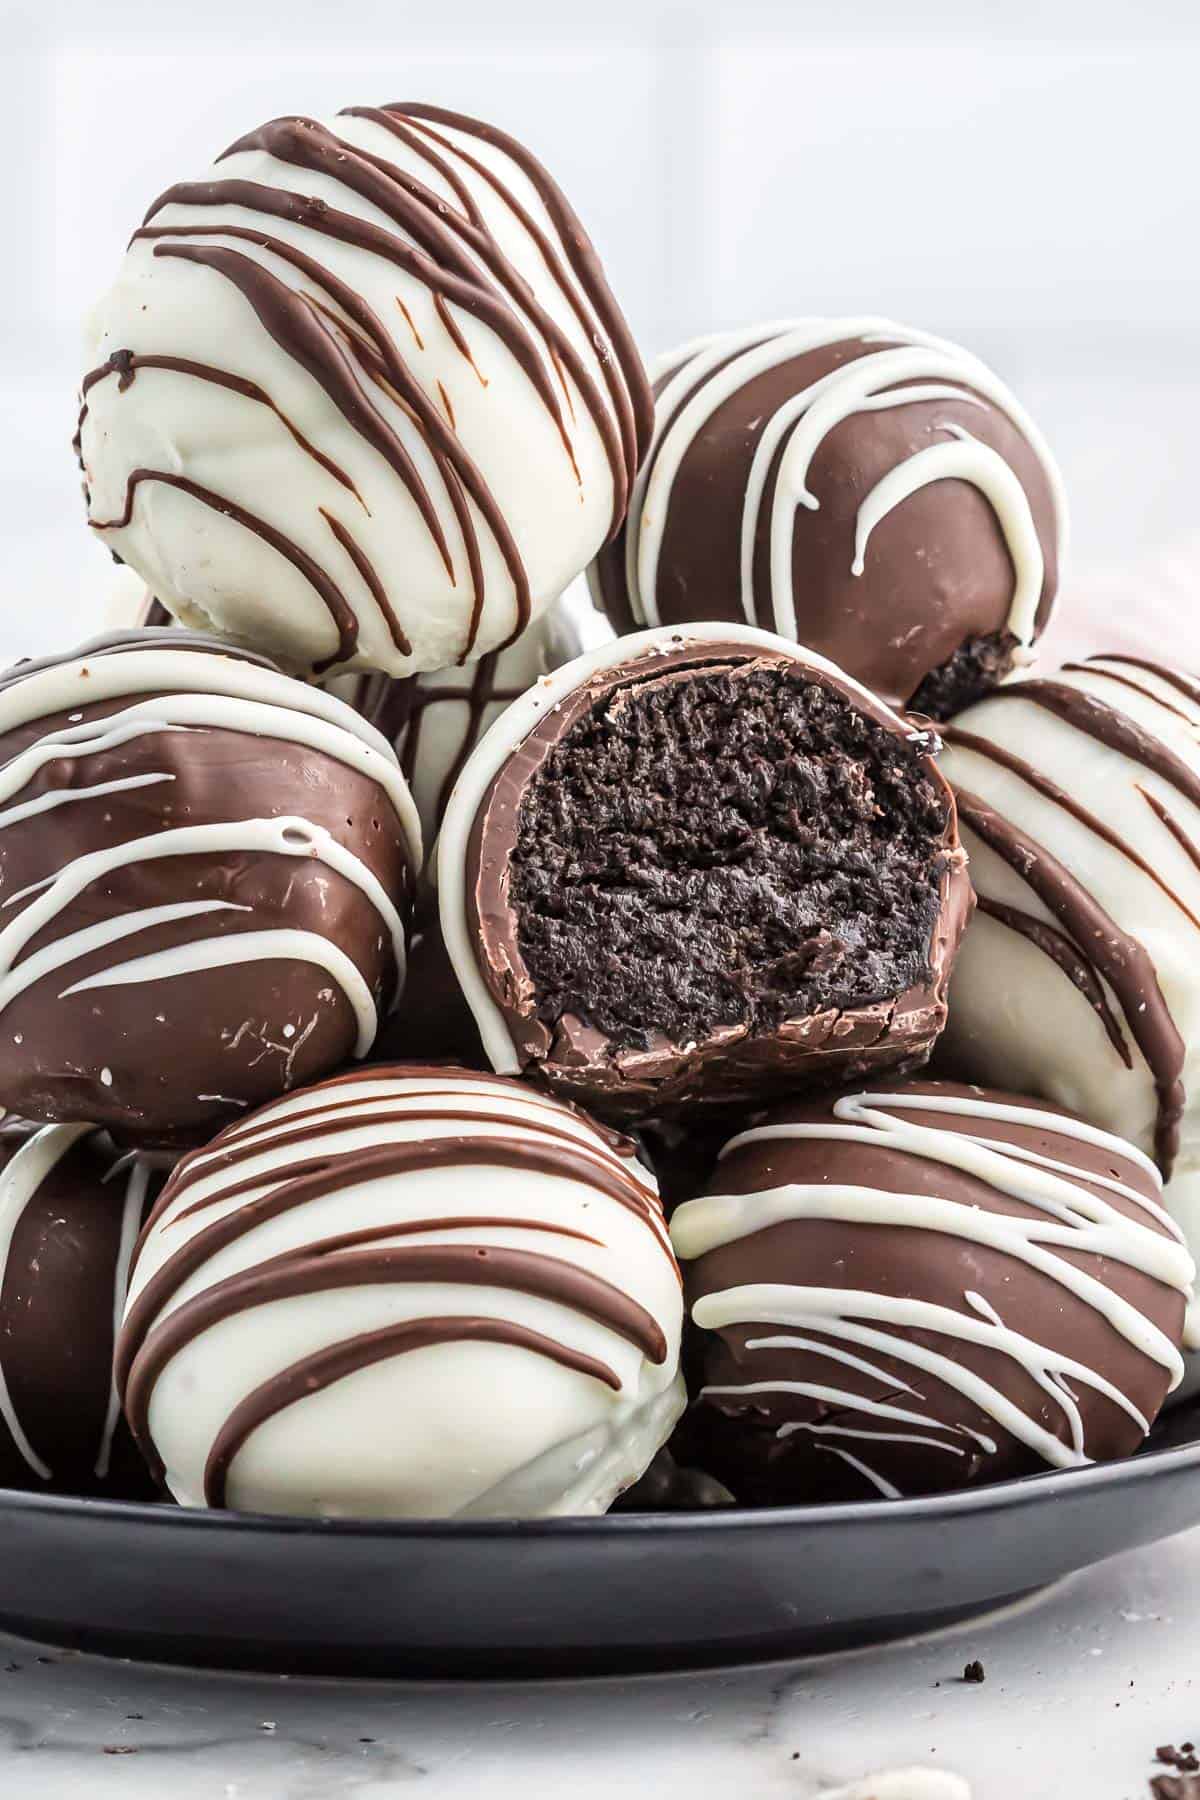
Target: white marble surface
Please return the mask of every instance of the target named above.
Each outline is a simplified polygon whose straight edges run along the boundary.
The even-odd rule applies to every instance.
[[[0,1795],[32,1800],[391,1800],[413,1793],[435,1800],[609,1800],[624,1793],[661,1800],[774,1800],[1026,1800],[1150,1800],[1156,1745],[1200,1738],[1199,1531],[1076,1577],[1031,1604],[946,1633],[881,1649],[756,1670],[586,1683],[457,1687],[225,1676],[109,1662],[0,1638]],[[930,1772],[922,1784],[859,1782],[877,1772],[917,1768]],[[978,1657],[986,1666],[983,1686],[963,1683],[964,1664]]]

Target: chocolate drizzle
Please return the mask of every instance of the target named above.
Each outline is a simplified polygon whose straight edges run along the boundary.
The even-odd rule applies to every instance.
[[[1169,1178],[1178,1147],[1185,1097],[1182,1077],[1186,1048],[1159,986],[1154,964],[1141,942],[1125,933],[1061,861],[977,796],[957,788],[959,819],[1019,876],[1058,921],[1094,977],[1103,977],[1116,996],[1130,1033],[1146,1062],[1159,1099],[1154,1149],[1165,1179]]]
[[[1157,796],[1139,784],[1137,790],[1154,814],[1169,832],[1195,867],[1200,868],[1200,848]]]
[[[480,222],[460,220],[429,190],[397,168],[338,137],[314,121],[296,118],[276,120],[245,136],[226,151],[218,162],[242,152],[261,150],[276,159],[309,172],[330,175],[379,210],[411,238],[429,260],[422,273],[439,300],[444,321],[451,319],[445,302],[452,300],[494,330],[507,346],[549,412],[578,480],[578,473],[559,402],[534,343],[520,319],[480,277],[474,260],[456,241],[460,235],[537,322],[538,329],[550,344],[559,339],[569,355],[571,348]],[[623,474],[618,445],[614,442],[611,421],[577,358],[580,379],[594,397],[593,414],[607,448],[615,485]],[[450,330],[459,351],[470,361],[470,353],[456,324]]]
[[[633,1345],[652,1363],[663,1364],[668,1350],[661,1328],[644,1308],[610,1283],[573,1264],[535,1252],[476,1245],[420,1245],[358,1250],[348,1247],[357,1234],[348,1234],[264,1261],[249,1272],[224,1279],[177,1306],[132,1347],[126,1347],[126,1332],[138,1333],[142,1316],[137,1306],[127,1315],[121,1338],[122,1355],[117,1377],[131,1431],[148,1459],[154,1455],[147,1417],[155,1384],[172,1358],[202,1333],[248,1309],[293,1297],[367,1285],[444,1283],[456,1286],[506,1288],[582,1313]]]
[[[353,656],[357,644],[358,620],[353,608],[344,593],[323,568],[296,543],[260,517],[185,476],[143,467],[134,469],[127,479],[123,511],[111,520],[90,521],[93,529],[100,531],[123,529],[129,525],[138,488],[144,483],[166,485],[183,492],[212,510],[230,518],[269,545],[302,574],[324,601],[338,632],[338,651],[317,668],[324,669]]]
[[[379,576],[347,527],[323,506],[320,512],[336,539],[346,551],[367,588],[371,593],[387,623],[393,641],[403,654],[411,654],[411,644],[401,627]]]
[[[370,1150],[357,1150],[340,1155],[327,1153],[289,1164],[289,1176],[268,1195],[243,1207],[237,1233],[366,1178],[452,1166],[511,1167],[586,1181],[650,1224],[657,1224],[654,1196],[631,1173],[559,1135],[557,1142],[522,1141],[517,1149],[491,1135],[445,1137],[413,1143],[383,1143]],[[266,1144],[254,1140],[240,1151],[217,1157],[212,1165],[197,1169],[193,1163],[172,1187],[172,1201],[201,1173],[206,1177],[219,1168],[231,1169],[269,1149],[273,1153],[325,1135],[332,1129],[369,1129],[402,1122],[414,1116],[401,1110],[364,1112],[355,1110],[352,1118],[340,1121],[323,1120],[320,1124],[274,1137]],[[196,1202],[177,1215],[175,1223],[209,1207],[245,1196],[263,1185],[262,1172],[256,1172]],[[420,1113],[421,1121],[440,1122],[450,1119],[504,1123],[502,1115],[475,1112],[464,1114],[433,1107]],[[230,1241],[228,1215],[212,1228],[214,1239],[205,1241],[204,1255],[212,1254]],[[524,1126],[533,1141],[540,1137],[539,1126]],[[185,1246],[188,1256],[195,1254],[196,1237]]]
[[[1021,909],[985,896],[977,896],[978,911],[1022,936],[1051,960],[1068,978],[1096,1013],[1114,1049],[1128,1069],[1133,1067],[1132,1055],[1094,967],[1081,953],[1070,937]]]
[[[1029,680],[1000,687],[991,698],[995,700],[1024,700],[1040,707],[1109,748],[1152,771],[1200,808],[1200,777],[1165,744],[1129,716],[1109,706],[1087,691],[1052,680]]]
[[[1061,665],[1061,672],[1087,675],[1107,681],[1152,702],[1188,725],[1193,722],[1183,709],[1172,704],[1143,684],[1100,665],[1098,658],[1084,662],[1066,662]]]
[[[639,455],[648,439],[651,403],[641,364],[583,230],[545,171],[517,145],[473,121],[424,109],[362,107],[346,110],[402,144],[454,198],[449,203],[411,171],[308,118],[281,117],[238,139],[218,161],[253,151],[332,183],[370,211],[370,217],[282,187],[235,177],[177,184],[158,197],[131,241],[156,240],[153,255],[202,265],[238,288],[269,338],[315,382],[352,429],[390,465],[416,510],[454,587],[456,551],[443,527],[435,494],[378,400],[390,399],[420,433],[458,528],[473,593],[459,660],[469,660],[478,641],[487,593],[475,515],[483,520],[511,577],[515,602],[510,644],[530,621],[534,599],[521,550],[500,503],[458,433],[454,407],[444,383],[430,383],[405,361],[391,332],[358,291],[295,243],[246,225],[153,223],[164,209],[237,208],[381,258],[427,289],[450,341],[486,387],[487,381],[456,314],[465,314],[495,338],[517,365],[552,423],[581,492],[583,479],[569,427],[579,395],[604,451],[612,482],[611,532],[621,523]],[[301,435],[262,385],[210,365],[121,349],[87,379],[79,432],[87,416],[87,391],[105,374],[116,370],[123,393],[137,367],[158,367],[221,385],[274,411],[305,453],[353,492],[348,474]],[[466,170],[502,202],[588,337],[587,353],[569,336],[503,249],[466,177]],[[439,123],[499,146],[531,182],[561,240],[559,246],[495,170],[434,128]],[[412,655],[398,596],[389,602],[382,571],[337,534],[401,655]],[[329,609],[338,634],[338,650],[323,666],[355,657],[360,629],[350,602],[325,571],[320,582],[301,568]],[[287,538],[220,496],[217,508],[280,549]],[[305,280],[296,288],[274,273],[264,257],[277,259]],[[419,354],[425,343],[400,295],[395,298]],[[124,529],[125,522],[92,521],[98,530]],[[590,373],[589,351],[603,384]]]
[[[462,497],[465,489],[487,522],[513,580],[517,604],[516,637],[528,622],[531,603],[527,576],[516,542],[479,470],[398,355],[389,334],[364,299],[316,260],[282,240],[245,227],[225,226],[144,226],[133,239],[234,237],[259,245],[320,286],[346,315],[354,329],[337,320],[365,372],[409,412],[425,434],[462,533],[475,586],[475,611],[462,654],[465,659],[473,647],[482,600],[481,571],[474,523]],[[146,217],[152,218],[161,205],[233,205],[276,217],[382,256],[409,273],[426,273],[412,266],[410,253],[386,232],[350,214],[339,213],[321,203],[250,182],[232,181],[184,184],[168,192]]]
[[[139,370],[152,369],[180,374],[221,387],[265,406],[274,413],[303,452],[315,461],[366,507],[351,478],[333,459],[328,457],[306,438],[259,384],[209,364],[167,355],[138,355],[128,350],[117,350],[104,363],[84,376],[82,387],[85,404],[81,413],[80,426],[87,413],[86,396],[97,383],[114,373],[118,373],[118,387],[123,392],[127,390]],[[147,624],[168,622],[147,618]]]
[[[391,102],[385,110],[425,126],[442,125],[494,147],[511,160],[528,179],[548,212],[574,273],[613,349],[613,358],[601,358],[606,374],[614,358],[624,377],[624,396],[619,410],[632,412],[634,443],[627,451],[627,462],[631,472],[647,452],[654,425],[653,400],[632,335],[608,287],[600,262],[579,218],[544,166],[517,139],[497,128],[454,111],[420,103]],[[454,145],[455,153],[489,181],[528,228],[533,222],[492,171]],[[561,277],[582,324],[588,323]],[[447,140],[430,131],[433,140],[445,145]]]
[[[1114,663],[1124,667],[1138,669],[1153,675],[1192,701],[1195,705],[1200,706],[1200,682],[1180,671],[1169,668],[1147,659],[1122,654],[1105,653],[1089,658],[1084,666],[1091,672],[1103,672],[1097,666],[1102,663]],[[1161,697],[1157,695],[1153,697],[1162,705]]]
[[[530,1136],[517,1147],[492,1135],[443,1137],[427,1142],[389,1143],[340,1155],[326,1154],[289,1163],[287,1179],[240,1211],[236,1233],[228,1216],[209,1229],[200,1253],[194,1236],[178,1255],[183,1259],[177,1272],[169,1261],[154,1279],[173,1277],[162,1289],[166,1300],[203,1260],[249,1229],[296,1207],[355,1184],[366,1176],[392,1175],[447,1165],[516,1167],[586,1181],[646,1222],[661,1237],[657,1197],[631,1167],[624,1167],[537,1121],[522,1121],[522,1130]],[[230,1172],[267,1151],[275,1154],[341,1129],[381,1128],[413,1119],[412,1109],[362,1111],[354,1101],[346,1103],[346,1116],[332,1120],[333,1108],[321,1110],[309,1124],[217,1153],[215,1144],[184,1159],[171,1186],[171,1204],[195,1181],[208,1178],[218,1167]],[[178,1212],[171,1223],[175,1225],[203,1210],[255,1192],[265,1180],[258,1172],[222,1187]],[[509,1123],[509,1117],[499,1112],[455,1111],[432,1105],[420,1108],[421,1123],[440,1123],[453,1119],[490,1124]]]
[[[985,758],[1015,775],[1031,788],[1060,807],[1111,847],[1157,886],[1194,926],[1200,929],[1200,919],[1140,853],[1092,811],[1021,757],[988,739],[949,723],[940,730],[946,743]],[[1190,846],[1166,811],[1147,794],[1147,799],[1168,828],[1175,831],[1191,854]]]
[[[453,574],[449,549],[430,497],[398,435],[367,399],[345,350],[322,318],[305,300],[258,262],[244,254],[225,246],[159,243],[154,252],[156,257],[175,258],[211,268],[229,280],[248,301],[267,334],[315,380],[350,426],[372,446],[399,477],[421,513],[448,574]]]
[[[466,703],[468,715],[457,752],[449,762],[437,793],[435,809],[436,819],[441,819],[455,783],[480,735],[484,715],[488,707],[495,704],[506,705],[519,698],[525,687],[496,685],[496,678],[500,652],[493,652],[479,659],[471,668],[469,680],[455,686],[429,686],[414,678],[407,684],[403,721],[392,735],[396,738],[402,768],[408,780],[413,778],[420,754],[422,729],[429,709],[448,702]]]
[[[607,1364],[515,1322],[497,1319],[447,1316],[407,1321],[344,1340],[295,1363],[255,1389],[234,1409],[214,1440],[204,1469],[204,1495],[209,1507],[225,1506],[228,1472],[238,1452],[255,1430],[290,1406],[378,1362],[421,1349],[459,1342],[486,1342],[504,1344],[540,1355],[619,1390],[620,1380]]]

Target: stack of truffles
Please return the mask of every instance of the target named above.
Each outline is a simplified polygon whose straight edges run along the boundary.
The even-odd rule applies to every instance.
[[[1029,673],[1058,585],[1067,527],[1059,474],[1038,429],[995,374],[953,343],[873,317],[778,322],[709,336],[663,358],[652,386],[582,225],[541,163],[504,132],[435,107],[401,104],[269,122],[152,204],[100,309],[77,438],[91,533],[146,584],[141,622],[0,678],[0,1481],[21,1486],[320,1516],[536,1516],[718,1501],[744,1505],[919,1495],[1132,1453],[1182,1376],[1200,1189],[1200,684],[1168,666],[1114,655]],[[563,592],[585,567],[615,636],[583,652]]]

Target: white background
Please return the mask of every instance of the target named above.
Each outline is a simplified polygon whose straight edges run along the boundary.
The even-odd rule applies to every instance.
[[[1200,473],[1200,9],[1190,0],[1005,0],[854,0],[730,0],[681,6],[654,0],[341,0],[113,0],[88,6],[0,0],[0,45],[8,145],[0,318],[0,656],[68,641],[97,620],[115,578],[106,556],[87,538],[70,447],[83,315],[114,272],[124,241],[153,197],[170,181],[196,175],[237,134],[279,111],[329,111],[353,103],[417,97],[480,113],[518,133],[548,162],[585,218],[647,355],[710,327],[795,312],[883,312],[964,340],[999,366],[1041,420],[1065,467],[1076,521],[1064,625],[1100,614],[1093,636],[1147,624],[1200,664],[1198,480]]]

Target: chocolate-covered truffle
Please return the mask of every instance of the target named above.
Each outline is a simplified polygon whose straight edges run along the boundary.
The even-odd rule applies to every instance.
[[[991,687],[1033,643],[1047,621],[1058,582],[1067,521],[1061,479],[1043,437],[1006,387],[976,357],[950,343],[880,318],[760,324],[696,341],[662,359],[656,384],[657,420],[650,454],[635,484],[627,524],[592,568],[593,595],[618,629],[709,620],[749,621],[783,634],[831,658],[889,701],[941,719]]]
[[[1129,1454],[1138,1446],[1183,1368],[1179,1348],[1194,1267],[1181,1235],[1163,1207],[1159,1172],[1140,1151],[1066,1113],[993,1090],[917,1081],[885,1091],[856,1092],[774,1112],[729,1141],[707,1194],[675,1211],[672,1231],[698,1336],[693,1406],[682,1432],[683,1448],[748,1503],[892,1497],[934,1492]]]
[[[17,1114],[43,1121],[88,1120],[134,1143],[196,1141],[238,1113],[367,1052],[403,975],[405,918],[421,850],[416,811],[390,746],[343,703],[211,640],[171,628],[100,638],[69,657],[18,665],[0,680],[0,1102]]]
[[[155,1488],[121,1418],[111,1374],[115,1334],[124,1303],[131,1257],[146,1210],[161,1186],[169,1160],[119,1152],[105,1136],[79,1124],[36,1128],[8,1119],[0,1129],[0,1486],[74,1494],[102,1493],[112,1497],[150,1497]]]
[[[525,1073],[617,1120],[746,1103],[802,1084],[922,1063],[944,1021],[946,981],[971,897],[950,796],[932,758],[937,739],[903,721],[826,660],[753,627],[708,626],[643,633],[583,656],[538,684],[494,725],[459,778],[439,839],[438,880],[443,936],[494,1068]]]
[[[366,667],[400,675],[469,661],[512,640],[562,593],[619,523],[652,425],[652,397],[635,346],[584,228],[548,172],[513,136],[455,112],[408,102],[348,108],[331,120],[279,117],[237,139],[199,181],[178,182],[159,196],[130,240],[116,283],[98,306],[77,442],[92,529],[184,623],[251,642],[297,674]]]
[[[274,1103],[185,1159],[161,1197],[136,1259],[117,1355],[118,1381],[134,1433],[181,1503],[282,1513],[431,1517],[532,1516],[601,1512],[648,1467],[685,1405],[678,1365],[682,1310],[681,1282],[655,1190],[628,1143],[529,1087],[491,1075],[410,1065],[360,1071]]]
[[[972,1080],[1009,1083],[1067,1106],[1154,1156],[1168,1182],[1165,1198],[1197,1248],[1200,1232],[1200,682],[1149,660],[1100,655],[1038,679],[1008,685],[958,719],[948,731],[944,768],[955,789],[980,907],[965,940],[952,991],[949,1029],[938,1055],[946,1072]]]

